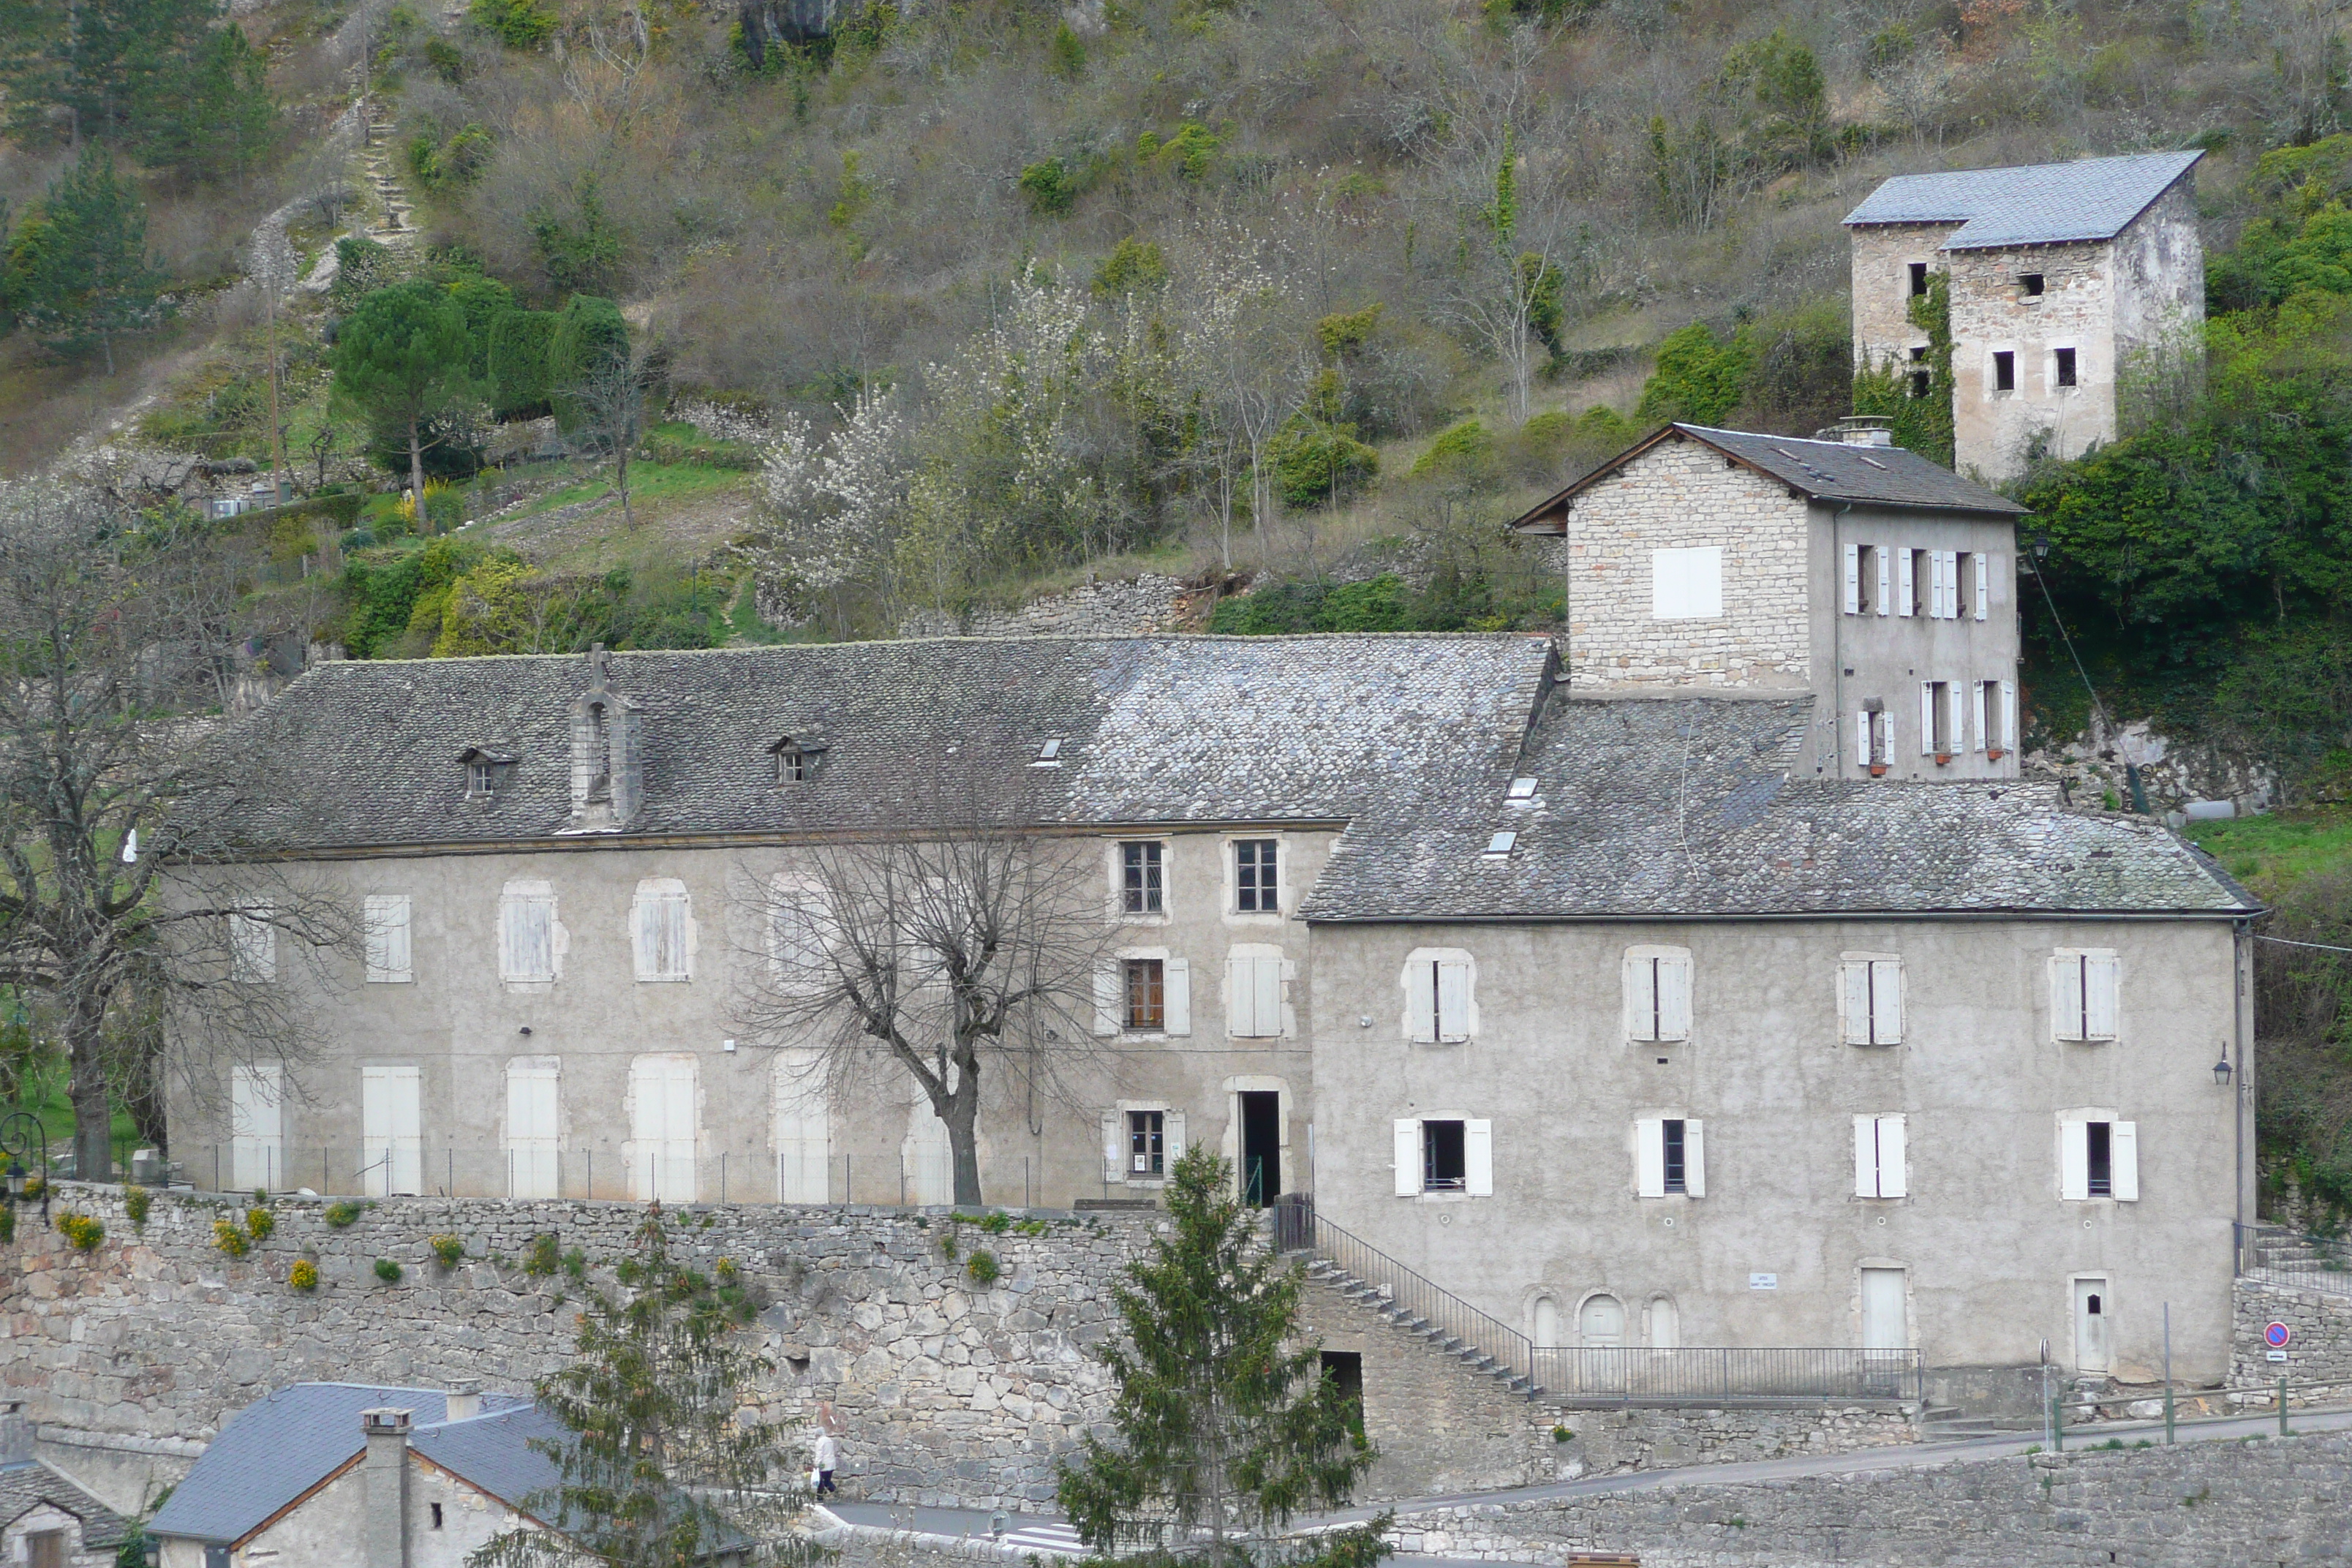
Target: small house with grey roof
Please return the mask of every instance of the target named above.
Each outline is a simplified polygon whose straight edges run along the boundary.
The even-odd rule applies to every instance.
[[[0,1405],[0,1562],[26,1568],[111,1568],[131,1533],[131,1523],[100,1501],[77,1481],[34,1455],[35,1431],[20,1403]]]
[[[1528,510],[1513,527],[1563,540],[1567,633],[1565,679],[1580,694],[1811,694],[1794,766],[1809,777],[1943,781],[2018,776],[2017,503],[1891,443],[1883,422],[1858,418],[1811,440],[1674,424],[1655,433]]]
[[[546,1528],[536,1504],[561,1479],[553,1459],[534,1443],[560,1446],[567,1436],[560,1425],[526,1397],[476,1392],[470,1385],[449,1390],[310,1382],[283,1387],[232,1415],[146,1527],[160,1550],[160,1568],[227,1568],[236,1563],[273,1563],[284,1568],[457,1568],[493,1536],[516,1528]]]
[[[2201,154],[2194,150],[2087,159],[2063,163],[1904,175],[1886,180],[1843,220],[1851,234],[1853,339],[1857,365],[1895,370],[1915,395],[1951,397],[1958,469],[1997,482],[2020,473],[2032,453],[2069,458],[2118,434],[2117,390],[2137,355],[2198,352],[2205,294],[2192,172]],[[1948,278],[1953,351],[1950,386],[1936,386],[1928,331],[1911,313],[1936,274]]]
[[[1843,767],[1868,690],[1902,718],[1902,685],[2006,680],[2016,648],[2007,502],[1893,447],[1675,427],[1530,516],[1570,545],[1571,655],[1524,634],[967,639],[318,666],[223,739],[271,764],[230,826],[362,915],[365,950],[328,953],[313,1006],[328,1047],[310,1060],[220,1062],[214,1094],[174,1101],[175,1157],[218,1186],[677,1202],[948,1204],[952,1194],[941,1121],[904,1075],[813,1081],[799,1037],[747,1029],[738,1001],[776,959],[761,887],[789,886],[831,842],[961,830],[932,781],[989,781],[1003,823],[1073,844],[1102,910],[1093,1045],[1048,1094],[1000,1072],[978,1121],[982,1196],[1005,1205],[1154,1201],[1188,1144],[1220,1149],[1252,1202],[1311,1192],[1317,1215],[1486,1312],[1547,1389],[1618,1392],[1632,1370],[1720,1367],[1804,1346],[1809,1366],[2028,1384],[2043,1354],[2088,1375],[2145,1373],[2170,1301],[2177,1372],[2204,1379],[2227,1370],[2232,1223],[2250,1216],[2247,927],[2259,907],[2212,864],[2157,824],[2084,810],[2018,778],[2007,729],[1961,755]],[[168,1516],[187,1540],[236,1541],[360,1451],[348,1434],[231,1517]],[[310,986],[311,964],[277,962],[257,921],[244,984]],[[1914,551],[1912,574],[1861,568],[1861,543]],[[327,1418],[337,1432],[394,1398],[361,1390]],[[1633,665],[1606,664],[1612,639],[1656,636]],[[1884,613],[1860,584],[1930,595]]]

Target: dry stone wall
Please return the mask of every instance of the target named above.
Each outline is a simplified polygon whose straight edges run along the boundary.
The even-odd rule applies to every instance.
[[[1559,1563],[1574,1552],[1637,1553],[1643,1568],[2210,1568],[2219,1563],[2341,1562],[2352,1505],[2352,1435],[2327,1436],[1955,1462],[1933,1468],[1728,1484],[1685,1483],[1664,1489],[1412,1511],[1398,1519],[1396,1536],[1405,1552],[1455,1559]]]
[[[1040,596],[1013,610],[980,609],[961,616],[933,610],[916,611],[902,620],[898,632],[901,637],[962,636],[1002,637],[1132,635],[1169,629],[1182,617],[1191,597],[1184,580],[1160,574],[1143,574],[1132,579],[1090,582],[1065,593]]]
[[[2235,1290],[2232,1386],[2269,1384],[2283,1376],[2290,1380],[2292,1402],[2352,1397],[2352,1297],[2242,1278]],[[2284,1363],[2270,1362],[2263,1332],[2273,1321],[2287,1324],[2291,1335]]]

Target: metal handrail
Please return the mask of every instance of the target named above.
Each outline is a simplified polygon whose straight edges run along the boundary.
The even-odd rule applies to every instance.
[[[1514,1375],[1533,1380],[1533,1348],[1528,1337],[1478,1309],[1316,1213],[1309,1195],[1301,1194],[1303,1201],[1283,1205],[1276,1209],[1276,1244],[1283,1251],[1313,1250],[1376,1289],[1384,1304],[1394,1308],[1407,1323],[1425,1325],[1483,1353]]]
[[[1284,1194],[1273,1211],[1276,1245],[1282,1252],[1312,1251],[1375,1289],[1377,1305],[1391,1310],[1407,1327],[1424,1327],[1480,1353],[1528,1385],[1528,1394],[1584,1403],[1684,1402],[1748,1399],[1861,1399],[1921,1402],[1925,1396],[1924,1352],[1916,1349],[1866,1349],[1855,1347],[1750,1347],[1535,1346],[1529,1337],[1474,1306],[1317,1213],[1310,1194]]]

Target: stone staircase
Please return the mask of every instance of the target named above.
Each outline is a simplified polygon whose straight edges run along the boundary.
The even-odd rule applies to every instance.
[[[1487,1379],[1508,1393],[1531,1401],[1542,1394],[1527,1376],[1519,1374],[1497,1356],[1398,1304],[1391,1289],[1360,1278],[1327,1258],[1309,1254],[1305,1262],[1305,1273],[1363,1311],[1459,1363],[1466,1371]]]
[[[2266,1281],[2352,1296],[2352,1250],[2340,1241],[2326,1240],[2292,1227],[2264,1223],[2253,1227],[2244,1263],[2249,1273]]]

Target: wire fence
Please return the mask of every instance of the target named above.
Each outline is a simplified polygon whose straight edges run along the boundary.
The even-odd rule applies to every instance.
[[[234,1142],[175,1147],[163,1178],[214,1192],[305,1193],[327,1197],[416,1196],[691,1203],[762,1203],[890,1206],[945,1205],[954,1202],[952,1168],[947,1158],[760,1152],[676,1152],[616,1142],[545,1147],[435,1146],[411,1141],[375,1145],[307,1144],[240,1139]],[[1043,1174],[1025,1158],[1018,1167],[991,1173],[988,1198],[1000,1205],[1035,1206]]]
[[[2236,1226],[2240,1273],[2262,1282],[2352,1298],[2352,1246],[2343,1238],[2313,1234],[2293,1235],[2256,1226]]]

